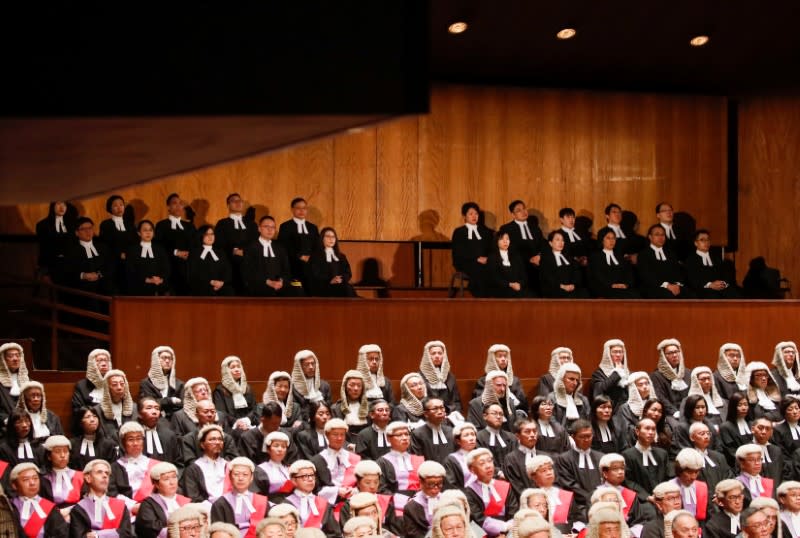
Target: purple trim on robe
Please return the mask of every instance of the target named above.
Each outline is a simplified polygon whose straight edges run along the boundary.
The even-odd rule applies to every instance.
[[[409,484],[409,471],[399,469],[399,457],[392,451],[388,451],[383,457],[392,464],[395,472],[395,476],[398,484],[398,489],[402,491],[408,490]],[[409,458],[408,464],[413,467],[413,463],[411,461],[410,455],[407,451],[406,454]]]
[[[681,500],[683,505],[683,509],[690,512],[695,517],[697,513],[697,505],[688,503],[685,501],[684,492],[685,489],[691,489],[691,487],[687,488],[680,482],[678,478],[670,480],[674,483],[679,486],[680,490]],[[695,486],[694,490],[695,496],[695,500],[697,495],[697,489]]]
[[[237,494],[233,492],[230,492],[222,495],[229,504],[234,514],[235,519],[234,523],[240,530],[245,531],[250,528],[250,513],[243,502],[241,512],[236,513],[236,500]],[[252,493],[248,497],[252,505]]]
[[[497,536],[505,531],[505,520],[497,519],[486,515],[482,528],[490,536]],[[477,495],[479,499],[482,499],[482,483],[476,480],[466,487],[471,488]],[[502,511],[502,515],[505,515],[505,505]],[[483,507],[486,508],[485,502]]]
[[[66,496],[56,496],[56,483],[57,477],[55,471],[51,471],[43,476],[51,483],[51,488],[53,495],[53,501],[56,505],[60,505],[66,501]],[[68,473],[67,473],[71,484],[72,480],[76,471],[72,469],[67,469]],[[70,492],[65,492],[65,495],[69,495],[72,490],[68,491]]]
[[[798,538],[800,535],[800,529],[795,530],[793,526],[792,521],[791,513],[785,510],[780,512],[780,520],[785,524],[791,535],[791,538]]]

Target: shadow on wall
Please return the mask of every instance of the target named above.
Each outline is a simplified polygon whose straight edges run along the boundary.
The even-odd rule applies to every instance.
[[[418,223],[420,234],[414,236],[409,240],[416,241],[449,241],[450,237],[436,230],[440,223],[440,215],[435,209],[426,209],[418,214]]]
[[[137,198],[128,201],[127,206],[132,208],[135,222],[137,223],[142,220],[146,218],[150,210],[150,208],[144,200]]]
[[[191,220],[195,227],[198,228],[207,224],[213,224],[207,221],[210,205],[209,200],[204,199],[194,199],[186,207],[185,212],[188,219]]]

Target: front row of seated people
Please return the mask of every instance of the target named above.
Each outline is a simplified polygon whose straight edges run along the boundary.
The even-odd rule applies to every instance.
[[[620,207],[612,203],[605,211],[610,223],[597,232],[597,247],[578,236],[574,229],[575,213],[571,208],[563,208],[559,215],[563,225],[545,237],[521,200],[516,200],[508,206],[514,220],[501,226],[497,233],[479,223],[480,207],[474,202],[465,203],[462,208],[465,225],[454,230],[452,238],[452,259],[455,269],[469,276],[469,287],[474,296],[507,298],[522,297],[577,298],[599,297],[613,299],[658,298],[705,298],[730,299],[743,297],[732,274],[728,274],[721,258],[710,255],[710,232],[704,228],[694,232],[694,253],[684,253],[686,241],[678,241],[670,224],[662,222],[652,225],[647,232],[648,243],[638,250],[629,242],[613,215],[621,216]]]
[[[221,382],[213,391],[204,378],[179,381],[174,350],[165,345],[155,348],[137,402],[132,399],[124,372],[113,369],[109,351],[93,350],[87,362],[87,377],[76,386],[73,438],[64,437],[59,418],[46,409],[45,386],[29,380],[20,345],[1,345],[0,398],[12,403],[0,452],[3,480],[20,531],[28,536],[63,535],[94,537],[112,535],[164,536],[171,516],[192,503],[215,523],[233,524],[243,536],[253,536],[264,520],[279,519],[290,536],[289,520],[298,528],[318,528],[327,536],[340,536],[366,515],[377,535],[519,536],[528,514],[543,521],[543,537],[575,532],[593,534],[593,517],[604,503],[612,502],[622,536],[666,537],[674,511],[683,508],[689,516],[678,520],[691,530],[699,525],[706,536],[758,535],[761,518],[779,525],[783,536],[800,537],[800,375],[794,342],[777,344],[771,370],[762,362],[746,362],[740,345],[723,344],[715,372],[706,367],[685,368],[681,343],[671,338],[659,343],[656,369],[650,373],[628,371],[624,341],[607,340],[587,398],[582,391],[582,372],[568,348],[555,348],[549,364],[556,372],[542,377],[539,394],[529,403],[506,346],[496,344],[488,350],[485,370],[468,405],[462,405],[443,342],[426,343],[419,370],[403,377],[398,404],[383,373],[383,355],[378,345],[361,346],[356,368],[345,373],[338,401],[332,404],[330,385],[321,378],[319,361],[309,349],[297,353],[291,373],[274,371],[259,405],[248,386],[242,358],[226,357],[221,363]],[[453,517],[438,517],[453,496]],[[759,508],[751,525],[747,508]]]

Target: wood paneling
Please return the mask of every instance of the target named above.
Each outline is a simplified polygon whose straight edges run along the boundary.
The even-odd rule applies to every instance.
[[[334,225],[343,239],[375,240],[448,239],[455,227],[461,224],[460,204],[473,199],[485,209],[487,224],[494,227],[508,220],[507,203],[521,197],[540,218],[545,231],[558,227],[557,210],[567,204],[594,220],[595,230],[604,224],[602,209],[612,200],[638,214],[644,228],[655,220],[654,207],[659,200],[669,200],[677,210],[693,215],[701,225],[711,227],[716,241],[724,244],[727,238],[725,206],[726,182],[726,101],[716,97],[607,93],[491,87],[445,86],[433,89],[430,115],[403,118],[370,128],[208,168],[120,191],[137,209],[137,218],[164,219],[167,193],[178,192],[198,211],[198,221],[214,222],[226,214],[224,199],[229,192],[238,191],[262,215],[269,211],[280,221],[290,217],[289,200],[302,195],[310,202],[310,219],[321,226]],[[42,204],[8,208],[0,232],[28,233],[47,210]],[[85,212],[96,219],[103,219],[106,194],[79,202]]]
[[[800,283],[800,241],[797,210],[800,205],[800,98],[772,98],[745,98],[740,104],[740,135],[739,139],[740,155],[739,239],[740,249],[736,260],[740,279],[746,273],[749,261],[756,256],[764,256],[768,265],[780,269],[783,275],[791,279],[795,297]]]
[[[796,337],[796,321],[800,315],[800,302],[662,301],[481,300],[463,301],[442,299],[330,300],[316,299],[282,300],[171,298],[119,298],[114,301],[113,349],[115,366],[124,369],[133,381],[144,378],[148,369],[151,350],[158,345],[170,345],[177,351],[179,374],[185,378],[196,375],[218,379],[220,361],[230,353],[243,357],[250,380],[265,380],[271,371],[291,369],[294,354],[301,349],[313,349],[322,362],[321,374],[335,381],[356,364],[358,347],[366,343],[377,343],[384,349],[386,374],[395,380],[418,368],[423,345],[430,340],[444,340],[455,376],[474,379],[482,373],[489,345],[501,342],[511,346],[516,375],[536,378],[547,370],[551,349],[565,344],[574,350],[576,360],[588,378],[600,362],[603,341],[613,337],[626,341],[631,370],[653,370],[657,359],[656,344],[663,338],[676,337],[683,343],[688,366],[705,365],[716,368],[718,349],[725,341],[741,343],[749,360],[768,360],[776,342]]]

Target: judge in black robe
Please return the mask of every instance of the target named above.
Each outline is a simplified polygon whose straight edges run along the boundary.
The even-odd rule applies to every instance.
[[[155,241],[163,248],[167,255],[172,277],[174,291],[180,295],[187,295],[189,291],[187,271],[187,262],[190,250],[194,242],[196,231],[194,225],[191,221],[183,219],[184,213],[184,205],[178,193],[171,193],[166,200],[168,217],[158,222],[155,228]]]
[[[187,263],[187,276],[190,294],[200,296],[234,296],[232,267],[228,255],[215,244],[215,233],[213,227],[209,225],[199,227],[198,234],[201,242],[199,246],[194,246],[190,251]]]
[[[666,239],[664,228],[657,224],[650,227],[648,231],[649,245],[639,252],[637,259],[637,269],[641,285],[640,290],[643,296],[647,298],[694,298],[695,294],[686,286],[686,281],[680,264],[676,256],[665,244]]]
[[[215,244],[228,258],[232,266],[232,283],[236,294],[245,295],[245,287],[242,278],[242,265],[245,248],[259,237],[258,226],[254,220],[254,211],[252,207],[246,214],[244,210],[244,203],[239,193],[232,193],[227,197],[226,202],[230,213],[228,217],[220,219],[214,227],[216,239]]]
[[[616,248],[617,239],[615,233],[611,228],[606,227],[597,232],[600,243],[600,250],[592,254],[589,259],[589,286],[594,296],[611,299],[632,299],[640,297],[639,291],[635,289],[634,274],[631,264],[624,256],[621,250]]]
[[[487,295],[491,297],[504,298],[521,298],[529,296],[527,271],[524,263],[519,255],[509,249],[510,245],[510,240],[508,232],[500,231],[495,236],[494,246],[486,264],[487,286]]]
[[[43,533],[42,535],[48,538],[67,538],[69,535],[70,525],[66,522],[59,509],[54,505],[47,515],[42,529]],[[23,537],[27,536],[21,523],[21,509],[23,502],[18,496],[9,502],[13,517],[14,524],[16,528],[16,536]]]
[[[508,206],[513,219],[500,227],[500,231],[508,233],[511,241],[510,251],[520,257],[526,270],[529,292],[531,296],[539,296],[539,268],[541,251],[547,245],[539,225],[538,218],[529,214],[524,202],[520,200],[514,200]]]
[[[589,298],[588,290],[584,286],[581,270],[577,262],[567,260],[564,251],[564,233],[560,230],[554,230],[548,234],[548,240],[550,247],[543,250],[539,270],[542,293],[543,297],[562,298]]]
[[[304,294],[302,286],[297,286],[292,281],[288,255],[283,245],[274,240],[275,228],[275,220],[268,216],[264,216],[259,223],[260,235],[258,239],[245,248],[242,263],[242,275],[249,295],[264,297],[281,297],[300,296]]]
[[[320,242],[312,252],[309,262],[311,273],[311,280],[310,287],[312,295],[327,297],[355,297],[356,293],[350,282],[352,275],[351,268],[346,256],[339,249],[338,238],[334,229],[330,227],[324,227],[321,232]]]
[[[125,204],[125,200],[120,195],[111,195],[106,202],[106,211],[110,214],[109,218],[102,221],[99,226],[99,235],[98,240],[103,243],[109,248],[115,267],[115,289],[120,293],[127,293],[126,259],[128,250],[139,243],[139,237],[137,233],[134,219],[133,208]]]
[[[75,233],[77,214],[77,210],[72,204],[62,201],[55,201],[50,203],[47,217],[36,223],[36,236],[39,249],[37,263],[41,274],[53,276],[71,243],[75,242]]]
[[[736,285],[735,276],[732,272],[726,268],[721,257],[716,255],[712,255],[710,251],[711,243],[708,230],[701,229],[696,232],[694,242],[696,249],[685,257],[684,265],[687,273],[687,281],[690,288],[696,293],[699,298],[720,299],[737,299],[743,296],[741,289]]]
[[[469,290],[476,297],[483,297],[486,293],[487,267],[488,257],[492,248],[492,230],[479,223],[480,211],[479,205],[471,201],[462,205],[461,213],[465,221],[465,225],[455,229],[452,235],[452,264],[457,271],[464,273],[469,276]]]
[[[130,247],[126,255],[127,290],[130,295],[150,296],[170,294],[171,266],[167,251],[158,244],[153,242],[153,223],[148,220],[143,220],[138,224],[137,231],[142,241]]]
[[[291,201],[292,218],[280,224],[278,240],[285,248],[289,257],[292,278],[301,282],[304,287],[309,287],[311,278],[310,271],[310,256],[319,243],[320,235],[317,226],[307,220],[308,205],[305,199],[298,197]]]
[[[85,537],[90,531],[99,534],[92,526],[92,520],[94,514],[88,515],[80,504],[76,504],[70,512],[69,534],[71,538]],[[108,529],[116,531],[117,538],[130,538],[134,537],[129,511],[127,507],[123,507],[123,511],[122,515],[119,519],[118,526],[114,529]],[[47,538],[51,535],[46,534]],[[105,533],[109,531],[104,529]]]

